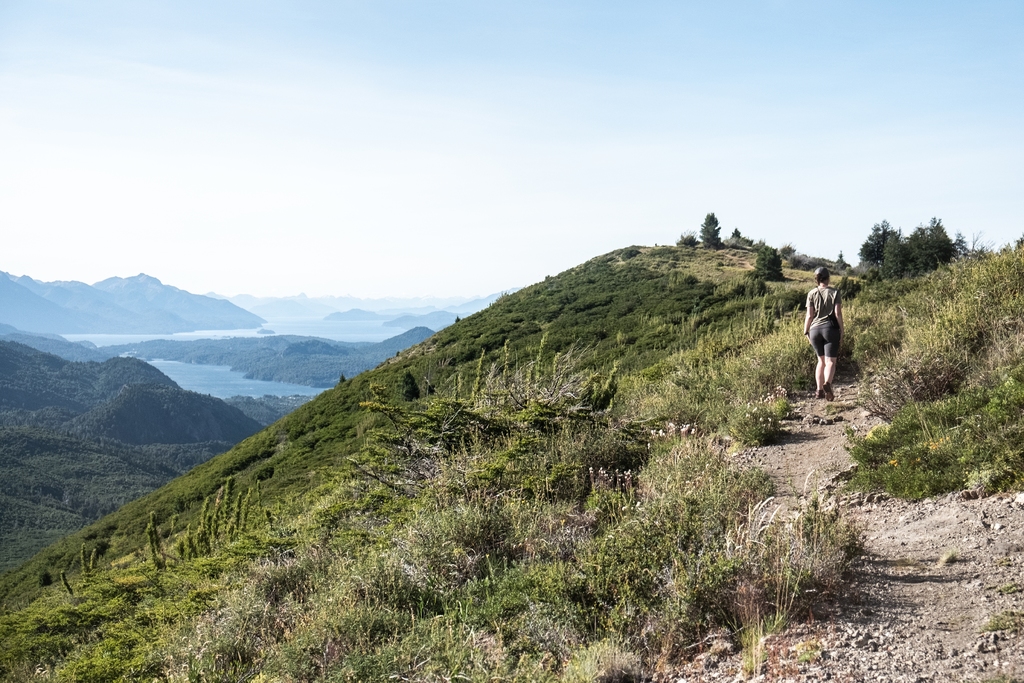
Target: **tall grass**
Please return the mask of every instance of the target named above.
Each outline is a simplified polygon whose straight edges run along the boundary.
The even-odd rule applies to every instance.
[[[382,535],[354,557],[349,546],[310,546],[295,556],[264,565],[196,624],[185,628],[163,649],[163,671],[170,680],[212,680],[257,672],[267,680],[389,680],[397,676],[420,680],[636,680],[684,661],[710,630],[724,628],[739,635],[770,613],[783,621],[819,590],[833,588],[852,551],[851,532],[834,511],[813,503],[794,521],[768,517],[770,485],[762,473],[735,471],[710,443],[692,439],[658,451],[633,483],[599,484],[582,504],[527,499],[512,492],[495,499],[466,499],[458,507],[425,502],[400,536]]]
[[[781,314],[777,319],[772,311],[763,311],[756,317],[743,319],[727,329],[703,334],[693,347],[675,354],[650,369],[622,380],[617,403],[626,413],[656,422],[690,425],[705,433],[728,433],[742,445],[759,445],[772,442],[781,432],[780,420],[788,414],[789,406],[784,400],[788,394],[812,387],[816,357],[801,333],[802,314],[794,312]]]
[[[268,680],[453,680],[637,680],[689,658],[710,629],[725,629],[740,636],[769,613],[784,621],[818,591],[832,589],[855,549],[852,531],[835,512],[813,503],[794,521],[765,517],[772,486],[763,472],[735,470],[713,439],[687,436],[654,440],[621,405],[613,418],[583,397],[589,378],[569,372],[501,372],[484,373],[472,398],[441,396],[417,406],[367,405],[388,416],[393,427],[370,444],[370,453],[391,452],[387,471],[365,459],[366,490],[407,497],[408,512],[364,525],[364,543],[354,547],[345,536],[307,545],[296,554],[238,576],[256,575],[162,649],[163,670],[170,680],[195,680],[198,671],[240,677],[256,671]],[[322,518],[359,490],[341,487],[304,516],[303,525]],[[744,379],[755,393],[776,379],[773,369]],[[754,354],[770,354],[773,344],[753,344]],[[388,476],[391,482],[416,481],[415,487],[382,486]],[[426,453],[435,465],[422,465]]]
[[[996,490],[1021,486],[1023,435],[1018,422],[1024,398],[1020,383],[1024,373],[1024,251],[1007,248],[1000,252],[958,264],[922,279],[905,298],[873,301],[868,307],[879,322],[867,326],[861,337],[878,339],[890,335],[888,343],[868,344],[858,350],[868,387],[864,401],[869,408],[892,423],[865,436],[852,437],[852,454],[861,466],[853,482],[857,486],[885,489],[899,496],[920,497],[968,487]],[[894,317],[897,309],[903,323],[894,331],[876,331]]]

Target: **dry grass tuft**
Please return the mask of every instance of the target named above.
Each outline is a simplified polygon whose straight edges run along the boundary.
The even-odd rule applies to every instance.
[[[955,549],[947,549],[936,562],[936,566],[941,567],[954,563],[959,560],[959,551]]]

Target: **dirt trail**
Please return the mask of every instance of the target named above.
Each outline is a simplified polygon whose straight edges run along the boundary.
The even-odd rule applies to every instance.
[[[882,494],[844,494],[840,489],[837,499],[863,531],[866,552],[853,566],[851,582],[843,594],[783,632],[765,639],[765,662],[753,676],[742,675],[740,654],[702,655],[675,681],[869,681],[873,683],[941,681],[1024,681],[1024,637],[1012,628],[1024,623],[1024,494],[973,498],[966,492],[915,502],[892,499]],[[782,504],[795,505],[808,492],[837,490],[853,463],[845,448],[847,428],[863,433],[879,422],[856,404],[857,384],[839,384],[834,404],[802,396],[793,400],[794,413],[779,444],[738,453],[736,460],[763,468],[775,480]],[[1007,628],[992,632],[985,627],[1001,614]],[[940,560],[954,552],[954,561]]]

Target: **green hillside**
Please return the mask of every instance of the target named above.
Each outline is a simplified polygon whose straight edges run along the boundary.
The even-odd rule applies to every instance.
[[[235,443],[256,432],[260,425],[223,401],[207,395],[184,391],[178,388],[152,384],[132,384],[124,387],[115,397],[68,422],[65,427],[70,433],[80,433],[94,438],[115,440],[125,443],[139,445],[155,443],[180,444],[216,441]]]
[[[3,473],[0,492],[0,568],[10,569],[48,544],[152,490],[182,472],[140,452],[110,444],[102,445],[38,429],[15,427],[0,429],[0,469]]]
[[[3,504],[0,514],[0,570],[12,569],[44,547],[164,483],[259,430],[261,425],[220,400],[184,390],[147,363],[132,358],[115,358],[102,362],[70,362],[17,343],[0,342],[0,476]]]
[[[742,644],[837,587],[856,545],[855,534],[836,513],[812,500],[792,525],[770,522],[770,482],[761,472],[733,468],[727,450],[772,441],[789,409],[786,394],[808,387],[814,358],[799,332],[809,273],[787,270],[785,282],[771,283],[752,277],[753,251],[631,247],[609,254],[503,298],[379,366],[340,384],[239,445],[39,554],[1,579],[0,667],[9,681],[39,670],[56,680],[587,680],[616,669],[622,681],[665,669],[688,656],[710,629],[727,628]],[[1008,251],[941,270],[923,280],[867,283],[840,282],[847,295],[848,359],[879,382],[878,393],[895,416],[970,392],[994,392],[1011,380],[1017,349],[1012,322],[983,329],[976,292],[1019,267],[1021,253]],[[1000,349],[1000,360],[936,375],[928,395],[913,395],[913,372],[931,377],[945,358],[968,351]],[[864,458],[858,486],[877,486],[878,452]],[[1001,321],[1019,313],[1019,292],[997,298]],[[964,323],[955,344],[942,347],[943,325]],[[874,436],[865,441],[872,447],[914,447],[911,438],[891,443]],[[934,351],[926,366],[915,365],[923,350]],[[991,477],[991,485],[1011,485],[1011,479]],[[920,315],[900,318],[910,303]]]
[[[16,342],[0,341],[0,411],[60,408],[81,412],[112,397],[126,385],[140,383],[159,384],[176,387],[173,381],[151,365],[132,358],[111,358],[103,362],[70,362]]]

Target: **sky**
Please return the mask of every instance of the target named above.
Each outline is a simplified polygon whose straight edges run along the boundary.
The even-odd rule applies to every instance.
[[[631,245],[671,244],[714,211],[724,230],[815,255],[857,262],[856,254],[873,224],[886,220],[905,231],[938,216],[950,230],[1000,246],[1024,235],[1024,2],[769,0],[706,2],[533,2],[394,2],[46,1],[0,0],[0,271],[47,280],[97,280],[143,272],[191,292],[229,295],[474,296],[525,286],[611,250]]]

